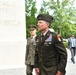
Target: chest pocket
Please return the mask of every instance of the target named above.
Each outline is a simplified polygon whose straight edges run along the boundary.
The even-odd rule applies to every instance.
[[[50,34],[48,38],[45,40],[44,45],[44,46],[48,46],[52,44],[52,35]]]
[[[45,41],[44,44],[44,46],[48,46],[52,44],[52,41]]]

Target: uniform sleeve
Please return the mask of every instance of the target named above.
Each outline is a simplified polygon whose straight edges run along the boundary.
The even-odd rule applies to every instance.
[[[38,52],[36,48],[35,52],[35,56],[34,67],[37,68],[39,67],[39,63]]]
[[[39,67],[39,62],[38,51],[37,43],[36,42],[35,52],[35,56],[34,63],[34,67],[37,68]],[[37,40],[37,36],[36,39],[34,40]]]
[[[27,59],[29,51],[29,45],[27,45],[26,48],[25,60],[26,62],[27,60]]]
[[[58,35],[55,35],[53,36],[54,46],[57,51],[58,55],[58,71],[61,71],[63,74],[65,71],[65,70],[67,62],[67,53],[66,49],[63,44],[63,42],[56,36]]]
[[[28,40],[27,41],[26,50],[25,57],[25,61],[27,61],[27,59],[29,51],[29,47]]]

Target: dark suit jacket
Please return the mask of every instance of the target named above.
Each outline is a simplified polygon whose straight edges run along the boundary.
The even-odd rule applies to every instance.
[[[55,33],[48,31],[43,39],[43,41],[41,41],[41,34],[39,34],[36,38],[36,45],[35,60],[35,68],[37,68],[37,66],[40,70],[40,75],[56,75],[57,70],[58,71],[62,71],[60,72],[65,73],[65,69],[67,61],[67,53],[65,48],[61,40],[57,40],[60,38],[57,38],[57,35]]]

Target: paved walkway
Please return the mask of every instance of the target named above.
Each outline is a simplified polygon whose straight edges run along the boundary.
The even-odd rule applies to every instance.
[[[25,75],[25,69],[23,68],[15,68],[11,69],[0,69],[0,75]]]
[[[27,68],[16,68],[14,69],[7,69],[1,70],[0,68],[0,75],[26,75],[25,69]],[[74,64],[71,62],[70,57],[71,59],[71,54],[69,49],[67,49],[68,57],[68,59],[66,69],[66,75],[76,75],[76,63]],[[34,70],[33,75],[36,75]],[[76,55],[75,57],[75,62],[76,60]]]
[[[66,69],[66,75],[76,75],[76,62],[74,65],[70,59],[71,58],[71,54],[69,49],[67,49],[68,57],[68,59]],[[76,55],[75,57],[75,63],[76,61]]]

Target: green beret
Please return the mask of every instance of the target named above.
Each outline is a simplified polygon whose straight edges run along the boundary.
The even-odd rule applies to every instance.
[[[42,20],[46,21],[50,23],[53,21],[53,17],[47,14],[39,14],[37,17],[38,20]]]
[[[29,27],[29,30],[33,30],[37,28],[36,27],[35,25],[29,25],[28,29]]]

